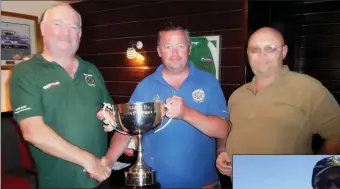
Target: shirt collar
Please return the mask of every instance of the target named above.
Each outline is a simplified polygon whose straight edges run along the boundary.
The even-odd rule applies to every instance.
[[[280,81],[290,70],[288,66],[287,65],[283,65],[283,66],[278,75],[273,83],[276,83]],[[245,87],[248,89],[252,91],[253,92],[255,92],[255,79],[256,81],[255,75],[252,79],[252,81]]]
[[[163,77],[162,73],[163,67],[164,69],[164,64],[161,64],[156,70],[154,74],[154,79],[155,79],[160,82],[162,83],[166,83],[166,82]],[[194,75],[196,71],[196,67],[195,66],[191,60],[188,61],[189,67],[189,75],[187,79],[192,78],[190,77]]]
[[[37,54],[33,55],[32,59],[38,60],[37,61],[38,63],[47,64],[47,65],[56,66],[60,66],[59,64],[55,62],[51,62],[47,60],[43,57],[41,53],[35,53]],[[75,57],[78,61],[79,65],[78,64],[78,68],[75,74],[75,78],[78,74],[78,73],[82,73],[83,71],[87,69],[87,65],[86,67],[84,63],[83,65],[83,61],[85,61],[77,55],[75,55]]]

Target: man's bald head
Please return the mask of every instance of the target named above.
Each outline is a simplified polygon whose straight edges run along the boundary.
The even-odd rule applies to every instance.
[[[72,8],[69,4],[57,4],[46,10],[43,16],[42,21],[40,26],[41,32],[43,38],[44,52],[57,57],[67,56],[69,57],[74,55],[79,47],[80,40],[81,36],[81,18],[78,12]]]
[[[58,4],[54,5],[46,10],[43,15],[42,18],[41,23],[45,22],[51,19],[51,15],[66,11],[76,15],[79,21],[79,27],[83,26],[82,25],[82,20],[80,14],[68,4],[64,3],[60,4]]]
[[[268,41],[269,44],[271,42],[269,42],[270,40],[273,45],[273,43],[277,43],[279,45],[283,45],[284,43],[284,39],[281,33],[277,30],[273,28],[269,27],[264,27],[257,30],[253,33],[249,39],[248,44],[248,45],[254,43],[254,41]]]
[[[257,30],[253,33],[249,39],[248,44],[247,53],[249,62],[252,69],[256,77],[275,77],[279,72],[282,68],[283,60],[286,56],[288,51],[288,47],[284,44],[284,40],[282,34],[278,31],[272,28],[268,27],[264,27]]]

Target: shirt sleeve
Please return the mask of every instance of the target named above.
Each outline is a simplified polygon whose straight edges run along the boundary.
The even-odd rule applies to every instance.
[[[312,131],[319,134],[323,138],[327,140],[340,140],[340,107],[333,95],[326,88],[320,85],[313,93],[313,97],[311,102],[310,123],[312,127]]]
[[[223,92],[219,83],[217,83],[211,88],[210,95],[209,107],[209,114],[219,116],[227,119],[228,121],[229,119],[229,114],[227,108],[226,100]]]
[[[112,98],[106,86],[105,80],[104,79],[101,73],[97,68],[97,67],[93,65],[93,66],[100,81],[100,85],[102,86],[103,92],[103,102],[107,103],[112,104],[114,103]]]
[[[131,96],[129,100],[129,103],[134,103],[143,101],[143,95],[142,97],[143,91],[141,85],[141,83],[139,83],[136,87]]]
[[[42,90],[37,84],[34,77],[29,74],[25,74],[25,72],[17,71],[14,69],[12,76],[10,80],[10,100],[11,106],[13,110],[14,119],[18,122],[26,118],[37,116],[43,116],[43,111],[41,97]]]

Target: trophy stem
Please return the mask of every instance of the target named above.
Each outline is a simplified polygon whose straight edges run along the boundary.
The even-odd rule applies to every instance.
[[[137,136],[138,150],[137,148],[138,154],[137,159],[135,164],[131,167],[131,169],[138,170],[145,169],[143,170],[148,169],[149,169],[145,164],[143,159],[142,146],[142,135],[139,131],[138,135],[135,136]]]
[[[137,148],[138,154],[137,159],[135,164],[131,167],[127,173],[126,178],[126,184],[129,186],[140,186],[138,187],[144,186],[151,185],[155,184],[155,173],[152,169],[147,166],[146,165],[143,159],[142,146],[142,135],[140,131],[139,131],[137,135],[138,149]]]

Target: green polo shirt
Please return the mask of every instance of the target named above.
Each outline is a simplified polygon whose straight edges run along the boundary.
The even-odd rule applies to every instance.
[[[60,65],[54,62],[49,62],[40,55],[42,54],[37,54],[29,60],[22,62],[15,67],[10,82],[10,99],[14,117],[19,122],[26,118],[34,116],[42,116],[45,123],[64,139],[72,144],[77,146],[100,158],[105,155],[107,148],[107,136],[102,127],[102,122],[96,118],[97,111],[101,108],[104,102],[113,103],[111,98],[107,90],[102,76],[97,68],[92,64],[77,57],[79,64],[78,69],[73,80],[69,75]],[[39,188],[91,188],[96,187],[99,183],[89,177],[88,173],[84,173],[81,166],[51,156],[30,145],[30,149],[38,170],[38,176]]]

